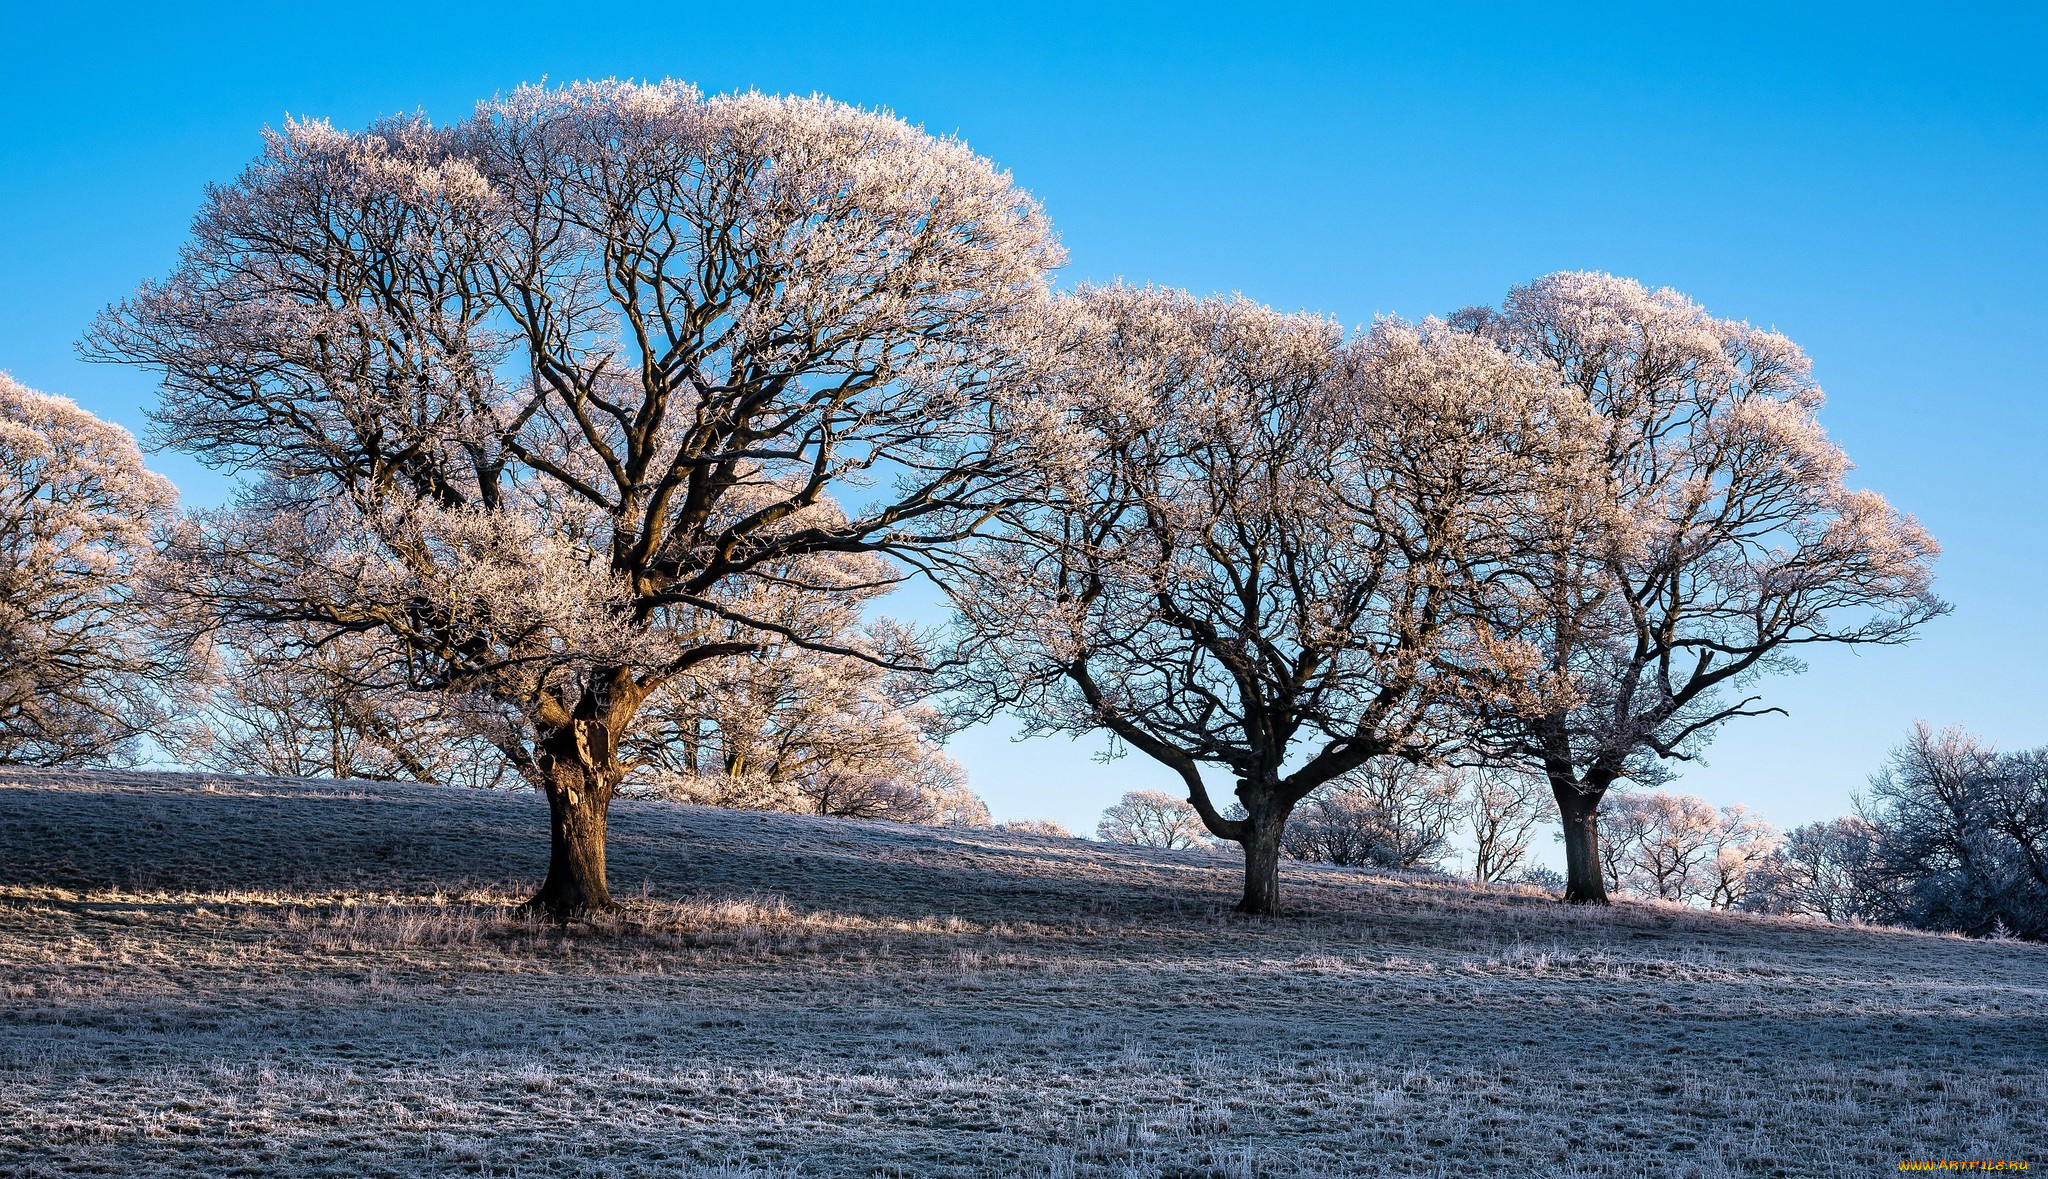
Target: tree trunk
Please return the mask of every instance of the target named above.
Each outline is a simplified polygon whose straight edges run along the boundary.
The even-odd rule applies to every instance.
[[[606,863],[606,835],[609,803],[622,775],[603,724],[581,720],[542,741],[537,760],[544,777],[544,788],[550,807],[550,866],[540,890],[525,904],[527,909],[561,925],[619,908],[609,894]]]
[[[680,746],[682,758],[690,775],[696,775],[702,771],[702,719],[694,717],[680,727]]]
[[[1605,791],[1589,792],[1580,790],[1575,783],[1563,782],[1552,778],[1553,793],[1560,810],[1567,865],[1567,884],[1563,899],[1568,903],[1609,904],[1598,853],[1597,811]]]
[[[1246,915],[1273,916],[1280,912],[1279,866],[1281,836],[1287,816],[1284,812],[1262,810],[1254,811],[1244,820],[1245,832],[1241,841],[1245,858],[1245,876],[1242,897],[1235,910]]]

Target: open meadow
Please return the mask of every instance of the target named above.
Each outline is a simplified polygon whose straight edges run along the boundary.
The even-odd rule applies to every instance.
[[[630,906],[617,920],[559,931],[521,920],[512,908],[546,867],[544,804],[538,796],[355,782],[7,770],[0,774],[0,1170],[11,1175],[855,1175],[1258,1176],[1335,1175],[1871,1175],[1919,1158],[2048,1158],[2048,953],[2043,947],[1621,904],[1604,911],[1431,879],[1288,865],[1288,916],[1251,922],[1226,915],[1239,885],[1233,860],[978,829],[927,829],[623,801],[613,810],[611,880]]]

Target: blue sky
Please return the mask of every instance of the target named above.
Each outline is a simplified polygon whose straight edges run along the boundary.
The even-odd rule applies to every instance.
[[[1043,200],[1072,255],[1066,281],[1126,277],[1328,312],[1353,325],[1390,311],[1414,317],[1496,299],[1509,285],[1558,268],[1596,268],[1682,289],[1721,314],[1775,326],[1806,346],[1831,397],[1823,420],[1859,465],[1855,478],[1922,518],[1946,546],[1938,584],[1957,609],[1909,649],[1821,655],[1806,674],[1766,688],[1792,716],[1737,722],[1681,784],[1720,803],[1745,802],[1785,825],[1836,814],[1914,718],[1967,724],[2003,746],[2048,744],[2048,634],[2040,623],[2048,511],[2040,470],[2048,407],[2048,21],[2036,7],[1564,6],[1083,6],[640,5],[629,9],[508,3],[462,8],[421,4],[231,7],[18,6],[0,51],[0,370],[137,428],[153,392],[144,373],[79,363],[72,346],[95,310],[170,267],[206,183],[231,178],[286,113],[325,116],[346,127],[412,108],[446,119],[523,80],[678,76],[706,88],[825,93],[966,138]],[[1141,758],[1097,766],[1089,743],[1011,743],[992,731],[965,735],[955,748],[999,817],[1054,816],[1081,830],[1123,789],[1169,782]],[[220,496],[220,481],[170,454],[152,460],[200,503]]]

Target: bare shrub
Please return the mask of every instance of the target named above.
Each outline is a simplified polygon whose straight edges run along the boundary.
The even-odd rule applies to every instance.
[[[998,825],[998,829],[1026,834],[1066,838],[1072,838],[1073,834],[1067,827],[1055,821],[1046,819],[1025,819],[1006,821]]]

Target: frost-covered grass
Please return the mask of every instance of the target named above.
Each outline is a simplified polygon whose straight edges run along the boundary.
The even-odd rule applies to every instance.
[[[532,797],[329,781],[0,772],[0,1174],[491,1175],[1872,1175],[1908,1158],[2048,1158],[2048,953],[2039,947],[1621,905],[1608,912],[1571,911],[1536,896],[1290,865],[1290,918],[1250,924],[1227,917],[1235,866],[1202,853],[1155,853],[1003,832],[921,829],[622,801],[614,815],[613,883],[633,907],[604,927],[551,931],[511,912],[543,867],[543,803]]]

